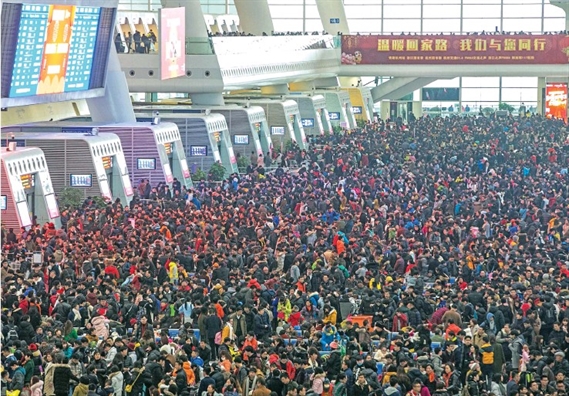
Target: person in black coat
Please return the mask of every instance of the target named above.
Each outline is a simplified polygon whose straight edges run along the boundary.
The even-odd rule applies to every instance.
[[[131,375],[131,380],[127,384],[132,386],[132,390],[129,396],[143,396],[145,389],[149,389],[153,384],[152,377],[150,373],[146,369],[142,367],[142,362],[139,360],[134,363],[134,367],[133,371]]]
[[[158,387],[162,379],[163,379],[164,373],[162,366],[156,361],[154,357],[150,358],[149,357],[149,361],[146,365],[146,371],[151,375],[152,383],[153,386]]]
[[[23,315],[20,322],[18,326],[18,330],[17,330],[20,340],[24,340],[27,344],[31,344],[35,335],[35,331],[30,321],[30,317],[27,315]]]
[[[215,309],[209,309],[209,316],[205,320],[205,324],[207,331],[207,336],[209,345],[212,351],[212,359],[215,360],[217,359],[217,355],[216,350],[217,348],[215,344],[215,338],[216,334],[222,330],[222,322],[220,318],[216,314]]]
[[[54,370],[53,379],[55,395],[58,396],[69,396],[70,382],[72,380],[78,382],[81,380],[74,375],[73,374],[69,366],[69,360],[67,357],[63,357],[62,364],[57,364]]]
[[[187,390],[187,377],[186,373],[183,368],[183,363],[181,360],[177,359],[175,363],[174,370],[175,368],[175,382],[178,389],[178,394],[180,394],[185,391]]]

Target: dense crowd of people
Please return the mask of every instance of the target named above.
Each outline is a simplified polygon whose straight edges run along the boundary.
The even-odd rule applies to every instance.
[[[421,117],[404,126],[402,120],[380,121],[346,133],[312,138],[309,151],[292,148],[290,154],[301,166],[296,172],[264,172],[261,162],[245,175],[235,175],[220,184],[201,183],[160,200],[135,200],[125,208],[118,201],[100,209],[89,200],[80,208],[62,208],[62,228],[56,230],[48,224],[17,233],[2,229],[2,396],[190,396],[293,396],[297,395],[474,396],[568,395],[569,383],[569,226],[568,175],[569,143],[564,121],[534,117]],[[29,252],[42,251],[41,263],[31,259]]]

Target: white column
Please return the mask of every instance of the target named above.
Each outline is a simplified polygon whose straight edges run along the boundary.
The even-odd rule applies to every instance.
[[[251,33],[258,36],[262,35],[264,33],[271,35],[271,33],[274,29],[272,18],[267,0],[235,0],[235,5],[239,18],[241,30],[246,33]]]
[[[329,33],[334,35],[340,32],[343,34],[350,34],[350,32],[347,20],[343,2],[342,0],[316,0],[318,10],[324,29]]]
[[[116,50],[113,44],[111,48],[105,86],[105,95],[101,97],[86,99],[90,114],[93,122],[98,123],[134,123],[136,120],[131,101],[126,77],[121,68]]]

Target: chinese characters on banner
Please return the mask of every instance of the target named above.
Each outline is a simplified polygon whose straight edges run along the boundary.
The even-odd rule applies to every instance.
[[[567,105],[568,87],[566,83],[548,83],[546,87],[545,113],[548,118],[554,118],[563,119],[567,122]]]
[[[482,35],[478,36],[462,35],[388,35],[374,35],[366,36],[344,35],[342,39],[342,64],[360,64],[364,65],[383,64],[564,64],[568,63],[569,37],[564,35]]]

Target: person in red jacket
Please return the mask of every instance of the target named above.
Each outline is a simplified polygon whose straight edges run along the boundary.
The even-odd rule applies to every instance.
[[[398,332],[408,325],[408,320],[407,315],[402,312],[398,311],[395,315],[393,319],[392,332]]]
[[[303,318],[299,310],[298,306],[295,305],[293,308],[293,312],[291,313],[289,317],[288,322],[292,327],[299,326],[300,324],[303,320]]]

